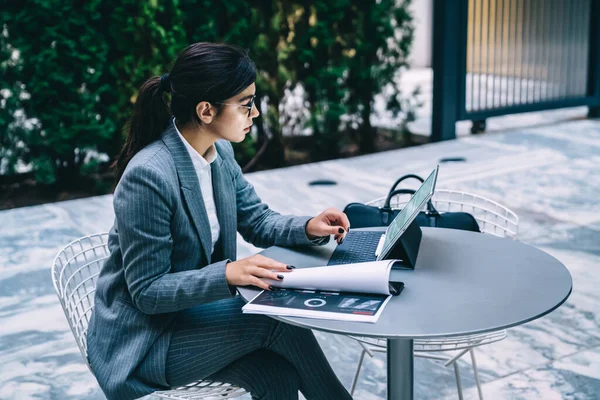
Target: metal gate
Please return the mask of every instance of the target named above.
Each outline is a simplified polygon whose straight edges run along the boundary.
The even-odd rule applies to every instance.
[[[485,118],[502,115],[576,106],[589,106],[591,117],[599,117],[600,95],[600,80],[598,65],[600,50],[600,0],[434,0],[433,64],[434,73],[433,92],[432,140],[437,141],[455,138],[455,122],[461,120],[473,120],[472,133],[485,130]]]

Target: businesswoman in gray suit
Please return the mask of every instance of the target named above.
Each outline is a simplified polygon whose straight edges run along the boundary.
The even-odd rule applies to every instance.
[[[265,316],[242,314],[243,301],[235,293],[235,286],[253,285],[270,290],[263,278],[283,279],[294,267],[257,255],[236,261],[236,231],[255,246],[322,245],[333,233],[340,242],[350,226],[343,212],[331,208],[313,218],[279,215],[263,203],[243,176],[234,158],[231,142],[242,142],[259,112],[254,105],[256,69],[246,53],[237,47],[221,44],[197,43],[188,47],[177,59],[169,74],[147,80],[139,91],[124,147],[115,164],[118,180],[114,195],[115,222],[109,236],[110,255],[100,273],[87,339],[89,362],[107,399],[134,399],[155,391],[208,378],[245,387],[257,399],[297,399],[299,389],[308,400],[317,399],[337,400],[351,398],[332,370],[311,331],[282,323]]]

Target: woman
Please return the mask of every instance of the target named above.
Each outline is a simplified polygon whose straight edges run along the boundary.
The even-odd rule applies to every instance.
[[[222,44],[196,43],[184,50],[167,76],[150,78],[142,87],[137,98],[125,145],[115,164],[118,182],[114,195],[115,222],[109,236],[110,256],[100,272],[87,339],[89,363],[108,399],[134,399],[155,391],[208,378],[244,387],[259,399],[294,399],[301,390],[307,399],[347,399],[351,397],[334,374],[311,331],[284,324],[265,316],[241,314],[242,301],[235,293],[235,286],[251,285],[270,290],[263,278],[282,280],[294,267],[257,255],[236,261],[236,231],[257,247],[324,244],[332,233],[341,242],[350,226],[343,212],[330,209],[313,218],[279,215],[261,201],[235,161],[230,142],[241,142],[259,113],[254,104],[256,70],[246,53],[237,47]],[[171,93],[170,108],[167,104],[165,93]]]

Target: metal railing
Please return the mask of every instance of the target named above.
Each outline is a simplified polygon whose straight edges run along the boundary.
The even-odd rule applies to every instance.
[[[485,129],[485,119],[494,116],[574,106],[590,106],[592,116],[597,116],[600,103],[600,82],[598,71],[600,20],[600,0],[436,0],[434,4],[434,85],[432,141],[455,138],[455,121],[472,120],[474,133]]]

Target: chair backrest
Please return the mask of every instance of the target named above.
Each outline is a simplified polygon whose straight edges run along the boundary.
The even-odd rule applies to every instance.
[[[470,193],[460,191],[444,189],[436,189],[432,201],[435,208],[440,212],[466,212],[471,214],[478,222],[481,232],[497,236],[517,239],[519,219],[515,213],[506,207],[494,201],[481,196]],[[398,197],[391,199],[390,206],[393,208],[403,208],[410,196]],[[365,204],[376,206],[383,206],[386,198],[382,197],[371,201]]]
[[[87,364],[87,349],[86,334],[94,303],[94,296],[97,278],[104,260],[109,256],[107,233],[100,233],[80,238],[70,243],[58,253],[53,263],[51,272],[53,284],[70,327],[76,340],[78,346]]]

